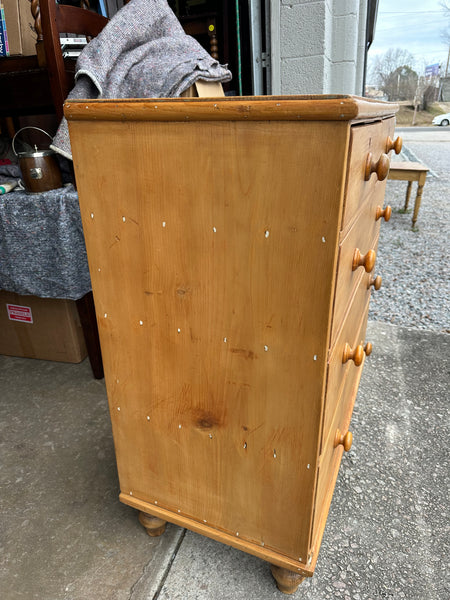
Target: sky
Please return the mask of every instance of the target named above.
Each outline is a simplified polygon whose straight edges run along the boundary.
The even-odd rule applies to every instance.
[[[441,39],[441,33],[446,24],[450,25],[444,16],[444,12],[440,4],[440,0],[379,0],[378,13],[374,39],[368,54],[369,62],[375,55],[383,54],[390,48],[401,48],[409,51],[416,59],[415,69],[422,75],[426,65],[437,63],[443,64],[443,71],[446,66],[449,48],[447,44]]]

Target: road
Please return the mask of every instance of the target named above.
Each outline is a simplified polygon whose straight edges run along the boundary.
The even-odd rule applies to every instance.
[[[419,161],[424,163],[431,168],[429,176],[450,180],[450,127],[399,127],[395,129],[396,135],[400,135],[403,140],[403,150],[401,155],[397,157],[392,157],[393,160],[402,160]]]
[[[396,127],[396,133],[402,137],[405,142],[450,142],[450,127]]]
[[[434,126],[430,127],[397,127],[397,130],[403,132],[409,131],[414,132],[447,132],[450,136],[450,127],[441,127]]]

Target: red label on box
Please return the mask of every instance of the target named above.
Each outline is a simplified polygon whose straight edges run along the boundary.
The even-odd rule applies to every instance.
[[[23,306],[10,304],[7,304],[8,317],[10,320],[33,324],[32,312],[30,307]]]

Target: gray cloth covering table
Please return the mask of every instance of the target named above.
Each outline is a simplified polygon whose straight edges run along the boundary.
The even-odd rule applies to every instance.
[[[37,194],[30,194],[23,191],[14,191],[0,196],[0,288],[12,292],[39,296],[45,298],[60,298],[78,300],[91,290],[91,286],[77,193],[73,186],[69,186]]]

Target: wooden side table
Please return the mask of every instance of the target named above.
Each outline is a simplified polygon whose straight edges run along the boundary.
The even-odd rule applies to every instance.
[[[395,162],[391,163],[388,179],[393,180],[397,180],[408,181],[404,209],[407,210],[411,194],[412,182],[417,181],[418,183],[412,221],[412,225],[414,228],[417,218],[421,203],[423,188],[425,184],[427,173],[430,169],[422,163],[406,161],[404,162]]]

